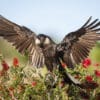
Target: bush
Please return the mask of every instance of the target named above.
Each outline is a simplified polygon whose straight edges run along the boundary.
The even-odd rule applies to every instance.
[[[75,78],[83,83],[85,83],[82,88],[79,87],[72,84],[73,85],[70,85],[66,84],[63,80],[63,76],[59,73],[58,69],[54,70],[52,73],[47,71],[45,75],[42,74],[39,70],[32,67],[27,66],[21,66],[18,59],[16,58],[13,59],[12,64],[11,66],[7,64],[7,63],[2,56],[1,54],[0,56],[1,66],[2,68],[0,72],[0,100],[83,100],[100,100],[100,65],[99,63],[93,64],[92,61],[88,58],[83,61],[81,65],[76,67],[75,69],[71,70],[67,68],[66,63],[65,65],[62,61],[62,66],[65,70],[68,74],[69,73]]]

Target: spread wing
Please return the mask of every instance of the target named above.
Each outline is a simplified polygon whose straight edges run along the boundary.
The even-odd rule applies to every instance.
[[[59,55],[62,59],[69,67],[73,67],[77,64],[78,64],[88,56],[91,49],[95,46],[96,42],[96,41],[100,40],[100,21],[98,21],[98,19],[95,20],[91,22],[91,16],[87,21],[81,28],[74,32],[72,32],[65,36],[65,37],[61,43],[59,44],[58,45],[57,50],[59,54]]]
[[[41,49],[35,45],[36,34],[26,27],[22,26],[20,26],[8,20],[2,16],[0,16],[0,36],[7,40],[9,42],[11,42],[20,53],[25,54],[25,52],[28,52],[30,56],[30,58],[32,62],[33,66],[40,67],[42,67],[44,63],[44,59],[43,54]]]

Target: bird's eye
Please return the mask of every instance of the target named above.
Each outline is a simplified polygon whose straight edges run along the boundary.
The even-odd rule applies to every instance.
[[[35,44],[40,44],[41,43],[39,39],[38,38],[35,40]]]
[[[48,38],[46,38],[44,42],[44,44],[50,44],[50,39]]]

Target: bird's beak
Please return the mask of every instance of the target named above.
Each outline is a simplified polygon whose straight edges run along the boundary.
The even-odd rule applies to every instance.
[[[43,48],[44,47],[42,42],[40,45],[40,48]]]

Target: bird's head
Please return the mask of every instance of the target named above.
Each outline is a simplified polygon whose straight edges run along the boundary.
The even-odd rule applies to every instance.
[[[49,36],[48,38],[48,36],[43,34],[39,34],[36,39],[35,42],[35,44],[39,46],[40,48],[44,48],[50,45],[51,44],[51,40]]]

